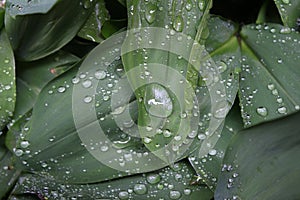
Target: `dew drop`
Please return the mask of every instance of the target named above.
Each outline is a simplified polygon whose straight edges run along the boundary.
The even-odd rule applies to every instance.
[[[74,84],[78,84],[80,81],[81,80],[77,77],[74,77],[72,80],[73,85]]]
[[[171,99],[166,89],[163,87],[157,84],[152,84],[147,86],[146,91],[146,96],[144,100],[145,107],[148,113],[154,116],[159,117],[167,117],[171,115],[173,108],[173,104]]]
[[[209,151],[209,155],[213,156],[217,154],[217,151],[214,149],[210,149]]]
[[[184,27],[183,17],[181,15],[177,15],[179,16],[176,16],[173,22],[173,26],[174,30],[178,32],[182,32]]]
[[[31,144],[27,141],[21,141],[20,145],[22,148],[26,148]]]
[[[274,90],[275,88],[274,84],[268,84],[268,86],[267,86],[269,90]]]
[[[200,1],[198,5],[199,8],[202,12],[204,10],[205,6],[205,2],[202,0],[200,0]]]
[[[94,75],[96,79],[101,80],[105,78],[106,78],[107,75],[105,71],[99,70],[97,71],[96,71]]]
[[[184,190],[184,194],[186,195],[190,195],[191,193],[191,189],[187,188],[185,189]]]
[[[146,194],[147,193],[147,189],[146,185],[142,184],[137,184],[135,185],[134,186],[133,190],[136,194],[143,195],[141,194]]]
[[[155,4],[149,3],[146,8],[145,13],[145,18],[148,23],[151,24],[155,21],[156,16],[157,6],[153,5]]]
[[[17,157],[18,157],[22,156],[24,152],[22,152],[24,151],[20,149],[16,149],[14,152]]]
[[[193,4],[192,0],[187,0],[186,3],[185,7],[187,11],[190,11],[192,9],[193,5]]]
[[[92,102],[93,98],[90,96],[86,96],[83,101],[86,103],[88,103]]]
[[[267,108],[263,107],[258,107],[256,110],[257,114],[259,114],[261,116],[266,117],[268,114]]]
[[[228,101],[224,101],[220,102],[217,106],[216,111],[214,113],[214,117],[215,117],[219,119],[225,118],[230,108],[227,102]]]
[[[163,136],[168,138],[169,137],[173,134],[170,132],[171,131],[167,129],[163,131]]]
[[[222,73],[226,71],[227,69],[227,64],[225,62],[221,61],[217,62],[216,63],[216,64],[218,67],[219,72]]]
[[[93,85],[92,84],[91,80],[86,80],[82,82],[82,86],[85,88],[89,88]]]
[[[179,199],[181,197],[181,193],[179,191],[173,190],[171,191],[170,191],[169,195],[170,199]]]
[[[291,3],[290,2],[289,0],[282,0],[282,3],[287,4]]]
[[[89,9],[92,5],[93,0],[86,0],[83,2],[83,6],[85,9]]]
[[[121,191],[121,193],[120,191],[118,195],[119,199],[123,200],[127,200],[129,197],[129,193],[126,191]]]
[[[56,90],[60,93],[64,93],[66,90],[66,88],[62,86],[60,87]]]
[[[283,107],[280,107],[276,110],[281,114],[286,114],[287,110],[286,107],[282,106]]]
[[[100,147],[100,150],[103,152],[107,152],[108,150],[108,146],[106,145],[104,145]]]
[[[156,184],[160,182],[161,178],[162,177],[158,174],[151,174],[146,177],[148,183],[152,184]]]

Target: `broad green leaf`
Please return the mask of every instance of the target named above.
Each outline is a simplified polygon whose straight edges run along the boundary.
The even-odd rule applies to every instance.
[[[17,180],[19,175],[20,175],[20,171],[16,169],[12,161],[12,153],[7,150],[4,146],[4,135],[0,136],[0,186],[1,184],[0,191],[0,199],[4,199],[4,198],[7,194],[14,186],[14,185]]]
[[[225,155],[222,171],[218,183],[215,195],[215,199],[277,199],[298,199],[300,195],[298,184],[300,177],[300,172],[299,168],[300,164],[299,159],[300,148],[299,144],[300,140],[300,130],[299,128],[300,112],[282,119],[257,126],[242,131],[237,134],[232,141]]]
[[[224,157],[227,147],[229,144],[233,135],[243,128],[243,125],[239,107],[236,104],[231,110],[227,116],[224,126],[220,126],[220,127],[217,131],[220,138],[216,144],[213,149],[211,149],[207,155],[199,157],[198,151],[193,152],[189,157],[189,161],[197,173],[199,182],[203,182],[207,185],[214,191],[217,185],[218,176],[220,174]]]
[[[211,5],[211,1],[177,1],[165,2],[155,1],[151,2],[139,1],[132,1],[127,4],[128,12],[128,24],[129,30],[126,39],[122,48],[122,58],[127,74],[128,78],[138,100],[139,116],[138,123],[141,137],[144,139],[145,144],[150,151],[167,162],[171,163],[183,156],[188,145],[183,145],[183,141],[186,141],[188,133],[193,131],[198,132],[194,128],[198,126],[196,117],[198,110],[197,105],[193,105],[196,100],[195,90],[198,80],[198,73],[201,63],[201,56],[203,49],[201,45],[206,35],[206,22]],[[197,43],[194,44],[194,39]]]
[[[45,1],[37,0],[26,0],[28,1],[20,0],[6,0],[6,8],[8,13],[13,16],[20,15],[34,14],[41,13],[46,13],[59,1],[57,0],[49,0]]]
[[[264,25],[249,25],[244,27],[241,32],[242,40],[242,68],[239,94],[242,110],[242,116],[246,127],[252,126],[260,123],[278,118],[290,114],[299,110],[300,100],[300,84],[299,80],[300,76],[300,70],[299,66],[300,60],[300,35],[299,33],[277,24],[268,24]]]
[[[210,200],[214,194],[204,185],[192,185],[191,182],[194,178],[195,173],[191,167],[183,161],[179,163],[176,163],[173,169],[169,167],[150,173],[132,176],[110,181],[109,182],[80,185],[75,185],[57,182],[54,180],[43,178],[37,175],[32,175],[28,174],[22,176],[13,192],[14,195],[29,194],[38,194],[44,198],[51,199],[60,199],[64,198],[69,199],[73,198],[88,199],[137,199],[141,200],[146,199],[154,200],[159,199],[179,199],[202,200]]]
[[[2,32],[0,29],[0,96],[1,94],[0,103],[0,129],[1,131],[8,122],[11,116],[12,117],[15,106],[16,93],[15,74],[15,62],[13,52],[10,45],[7,35],[4,29],[2,29]]]
[[[300,17],[300,0],[274,0],[275,3],[277,7],[284,25],[290,27],[297,27],[297,21]]]
[[[22,162],[26,171],[37,173],[63,181],[74,183],[92,183],[112,179],[126,175],[151,171],[159,169],[168,165],[146,149],[134,129],[137,116],[137,106],[132,96],[132,92],[123,70],[120,57],[120,50],[125,34],[122,33],[108,39],[98,46],[80,63],[52,81],[43,88],[34,106],[30,121],[22,127],[24,120],[17,123],[14,130],[7,141],[8,148],[13,150],[17,159]],[[16,142],[11,141],[13,137],[17,138]]]
[[[14,119],[18,118],[24,114],[33,107],[37,97],[43,87],[49,82],[56,77],[69,69],[74,63],[80,61],[77,57],[64,51],[60,51],[43,59],[37,61],[29,62],[18,62],[17,75],[17,97],[16,106],[14,114]]]
[[[28,194],[24,194],[20,195],[10,195],[8,199],[9,200],[40,200],[39,196],[38,195]]]
[[[90,16],[81,29],[78,33],[78,36],[88,40],[99,43],[104,40],[103,36],[101,34],[101,30],[103,26],[104,23],[110,19],[110,17],[108,11],[105,6],[105,1],[103,0],[97,0],[97,2],[93,11]]]
[[[33,61],[44,57],[58,50],[67,43],[75,36],[87,19],[94,8],[94,4],[88,0],[86,1],[88,4],[76,2],[75,4],[73,0],[65,0],[61,1],[58,1],[54,8],[45,14],[37,14],[17,16],[11,16],[7,11],[5,17],[5,26],[17,59],[25,61]]]

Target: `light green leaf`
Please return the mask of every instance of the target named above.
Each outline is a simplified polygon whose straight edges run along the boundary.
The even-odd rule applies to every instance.
[[[294,28],[298,26],[297,23],[297,19],[299,19],[300,17],[300,0],[274,0],[275,3],[277,7],[284,25],[290,27],[294,27]]]
[[[138,100],[139,116],[138,124],[140,133],[148,149],[166,162],[171,163],[184,156],[187,146],[182,144],[187,138],[188,133],[193,131],[197,132],[197,117],[192,117],[199,112],[197,105],[193,106],[196,99],[196,95],[194,91],[198,82],[198,76],[203,48],[201,45],[206,37],[206,22],[211,5],[211,1],[207,1],[191,1],[181,2],[175,1],[167,2],[153,1],[155,2],[133,1],[129,2],[127,6],[128,10],[128,22],[129,32],[122,48],[122,57],[128,78]],[[195,46],[193,40],[197,42]]]
[[[176,163],[173,169],[169,167],[150,173],[132,176],[110,181],[109,182],[80,185],[75,185],[57,182],[54,180],[42,178],[37,175],[32,175],[28,174],[21,177],[19,182],[13,192],[14,195],[18,195],[32,193],[38,194],[48,199],[60,199],[64,198],[69,199],[73,198],[92,199],[137,199],[141,200],[172,199],[209,200],[212,198],[213,194],[205,185],[191,185],[191,180],[193,180],[195,174],[192,168],[184,162],[179,163]]]
[[[268,24],[264,25],[249,25],[244,27],[241,32],[243,40],[242,45],[242,69],[240,85],[240,93],[239,93],[242,110],[242,116],[246,127],[252,126],[260,123],[278,118],[290,114],[299,110],[300,100],[300,84],[299,80],[300,76],[300,70],[299,66],[300,60],[300,35],[299,33],[277,24]]]
[[[235,136],[226,153],[222,170],[218,183],[215,195],[215,199],[254,199],[299,199],[300,193],[298,185],[300,177],[300,172],[299,168],[300,164],[299,160],[300,148],[299,144],[300,140],[300,131],[299,126],[300,114],[299,112],[283,119],[256,126],[240,132]]]
[[[43,59],[37,61],[31,62],[18,62],[17,75],[17,97],[16,106],[14,114],[14,118],[15,120],[27,112],[32,108],[35,103],[37,97],[41,90],[46,84],[59,75],[66,71],[75,63],[80,59],[73,55],[63,51],[60,51]]]
[[[28,1],[20,0],[7,0],[6,3],[6,9],[9,14],[13,16],[20,15],[34,14],[41,13],[46,13],[59,1],[57,0],[49,0],[45,1],[39,0],[26,0]]]
[[[109,15],[108,11],[105,6],[105,1],[103,0],[97,0],[97,2],[93,11],[90,16],[81,29],[78,33],[78,36],[91,41],[99,43],[104,40],[103,36],[101,34],[101,30],[103,26],[104,23],[110,19],[110,15]]]
[[[86,2],[89,4],[80,3],[76,3],[72,0],[65,0],[61,1],[58,1],[54,8],[45,14],[37,14],[17,16],[11,16],[7,11],[5,17],[5,26],[17,59],[25,61],[33,61],[47,56],[55,52],[71,40],[75,36],[87,19],[94,8],[94,4],[88,0]]]
[[[0,103],[0,129],[1,131],[8,122],[11,116],[12,117],[15,106],[16,95],[15,72],[15,62],[13,52],[10,45],[7,35],[4,29],[0,32],[0,96],[1,94]]]

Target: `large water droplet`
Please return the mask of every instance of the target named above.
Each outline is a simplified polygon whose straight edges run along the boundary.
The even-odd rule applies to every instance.
[[[181,15],[177,15],[179,16],[176,16],[173,22],[173,26],[174,30],[176,30],[178,32],[182,32],[184,27],[183,17]]]
[[[97,79],[101,80],[105,78],[107,74],[106,73],[105,71],[99,70],[97,71],[96,71],[94,75],[96,79]]]
[[[146,8],[145,15],[146,20],[149,24],[153,23],[156,17],[157,6],[151,3],[149,3]]]
[[[127,200],[129,197],[129,193],[126,191],[123,191],[119,192],[119,196],[118,194],[119,199],[123,200]]]
[[[60,93],[61,93],[65,92],[66,88],[62,86],[60,87],[56,90]]]
[[[91,80],[87,80],[83,81],[82,85],[84,88],[88,88],[92,86],[92,84]]]
[[[21,141],[20,146],[23,148],[27,148],[29,146],[29,142],[27,141]]]
[[[172,112],[173,108],[173,104],[171,99],[166,89],[163,87],[157,84],[152,84],[147,86],[146,91],[146,96],[144,100],[145,107],[148,113],[154,116],[161,117],[168,117]]]
[[[214,117],[218,118],[219,119],[225,118],[230,108],[230,107],[227,102],[228,101],[221,101],[223,102],[219,102],[216,109],[214,113]]]
[[[198,5],[199,9],[202,11],[203,11],[205,7],[205,3],[204,0],[200,0],[199,4]]]
[[[287,112],[287,111],[286,107],[282,106],[283,107],[280,107],[277,109],[280,114],[286,114]]]
[[[256,111],[259,115],[264,117],[268,115],[268,113],[267,108],[263,107],[258,107],[256,110]]]
[[[192,9],[193,5],[193,4],[192,0],[187,0],[186,3],[185,7],[186,9],[186,10],[190,11]]]
[[[147,189],[146,185],[142,184],[137,184],[135,185],[134,186],[133,191],[137,194],[141,194],[139,195],[146,194],[147,193]]]

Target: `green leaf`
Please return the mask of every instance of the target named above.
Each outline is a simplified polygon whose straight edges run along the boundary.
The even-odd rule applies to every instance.
[[[115,198],[122,199],[170,199],[210,200],[214,194],[205,186],[191,185],[190,181],[194,179],[194,171],[189,165],[184,162],[176,163],[173,169],[168,167],[161,170],[150,173],[132,176],[110,181],[108,182],[91,184],[77,185],[56,182],[55,180],[47,179],[41,177],[37,175],[32,175],[28,174],[21,177],[19,182],[13,192],[14,195],[28,194],[29,193],[38,194],[44,198],[51,199],[58,199],[65,198],[69,199],[73,198],[92,199],[111,199]]]
[[[18,62],[17,75],[17,97],[16,106],[14,114],[14,119],[18,118],[30,110],[34,105],[38,95],[43,87],[49,82],[56,77],[66,71],[75,63],[80,59],[73,55],[63,51],[58,52],[38,61],[28,62]]]
[[[214,191],[217,185],[217,181],[220,173],[225,153],[228,146],[231,140],[232,136],[243,128],[243,125],[239,107],[237,106],[233,107],[227,116],[224,126],[220,126],[220,128],[216,131],[220,138],[216,144],[213,149],[211,149],[207,155],[199,157],[198,151],[193,152],[189,157],[189,160],[196,172],[199,180],[207,185]]]
[[[53,8],[45,14],[37,14],[17,16],[11,16],[7,11],[5,17],[5,26],[17,59],[25,61],[33,61],[44,57],[58,50],[67,43],[75,36],[87,19],[94,8],[94,4],[89,1],[85,1],[89,4],[81,3],[75,3],[71,0],[65,0],[61,1],[58,1]]]
[[[12,117],[15,106],[16,93],[15,74],[15,64],[13,52],[10,45],[7,35],[4,29],[0,32],[0,88],[0,93],[1,97],[0,102],[0,129],[1,131],[8,122],[11,116]]]
[[[193,89],[195,89],[198,81],[198,69],[194,69],[194,67],[200,68],[200,63],[202,48],[203,38],[205,40],[206,22],[211,5],[211,1],[163,2],[156,1],[152,2],[136,1],[132,1],[127,4],[128,10],[128,22],[129,32],[122,48],[123,53],[122,57],[128,78],[138,100],[139,116],[138,122],[140,133],[146,146],[156,155],[165,161],[171,163],[183,156],[187,147],[181,148],[182,142],[186,140],[188,133],[192,132],[197,125],[192,116],[197,114],[198,110],[193,108],[193,102],[196,97]],[[198,43],[193,47],[193,38]],[[194,61],[189,64],[188,61]]]
[[[299,122],[300,118],[300,113],[298,113],[277,121],[271,122],[250,128],[241,132],[235,136],[226,153],[222,172],[220,177],[215,195],[215,199],[235,198],[236,199],[297,199],[300,195],[298,184],[300,176],[299,165],[300,165],[299,158],[300,148],[299,144],[300,140]]]
[[[272,120],[290,114],[299,110],[300,100],[300,84],[299,80],[300,74],[300,70],[299,66],[300,60],[300,50],[299,45],[300,37],[299,33],[277,24],[268,24],[264,25],[252,25],[246,26],[242,29],[241,34],[243,39],[242,46],[242,68],[240,86],[240,93],[239,93],[242,110],[242,114],[246,128],[263,122]]]
[[[103,36],[101,34],[101,30],[105,22],[109,20],[110,18],[108,11],[105,6],[105,1],[103,0],[98,0],[93,11],[88,19],[85,23],[84,25],[78,33],[78,36],[91,41],[99,43],[104,40]]]
[[[300,17],[300,1],[298,0],[274,0],[275,3],[281,16],[282,21],[285,26],[297,28],[297,19],[299,19]]]
[[[41,13],[46,13],[59,1],[57,0],[49,0],[45,1],[37,0],[31,0],[27,1],[19,0],[7,0],[6,3],[6,9],[9,14],[13,16],[20,15],[34,14]]]

